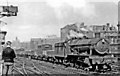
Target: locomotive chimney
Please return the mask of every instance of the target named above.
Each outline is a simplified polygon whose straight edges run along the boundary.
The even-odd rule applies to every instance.
[[[108,31],[110,26],[110,23],[105,24],[107,25],[106,31]]]
[[[110,24],[110,23],[106,23],[106,24],[109,28]]]

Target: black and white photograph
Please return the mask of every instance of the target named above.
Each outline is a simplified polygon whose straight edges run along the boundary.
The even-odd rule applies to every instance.
[[[120,76],[120,0],[0,0],[0,76]]]

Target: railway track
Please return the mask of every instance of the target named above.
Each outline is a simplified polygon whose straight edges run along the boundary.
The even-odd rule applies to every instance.
[[[52,62],[50,66],[49,65],[47,65],[51,63],[46,64],[48,63],[43,64],[45,63],[42,63],[42,61],[40,61],[39,64],[42,65],[50,67],[52,66],[55,70],[57,68],[63,71],[62,73],[67,74],[63,72],[67,71],[68,72],[69,70],[69,74],[79,74],[90,75],[91,73],[91,75],[95,74],[106,75],[112,75],[119,76],[120,74],[120,72],[116,70],[112,71],[114,70],[104,73],[94,72],[85,71],[81,69],[72,68],[68,67],[70,68],[64,68],[63,66],[55,65],[53,66]],[[43,62],[44,62],[44,61],[43,60]]]
[[[77,70],[69,68],[65,68],[64,66],[58,65],[54,65],[50,63],[43,64],[45,63],[41,61],[38,63],[36,64],[39,65],[46,67],[46,66],[51,69],[54,69],[54,71],[58,71],[59,74],[78,74],[81,73]],[[81,69],[81,71],[82,71],[82,70]]]
[[[41,74],[50,74],[48,75],[53,74],[83,74],[81,73],[86,74],[87,74],[85,71],[72,68],[65,68],[64,66],[58,65],[54,65],[51,63],[47,63],[43,61],[31,60],[32,65],[31,64],[28,66],[33,66],[33,64],[35,68],[36,67],[38,68],[36,69],[40,71],[43,70],[45,71]],[[27,59],[28,61],[30,60],[28,59]],[[26,59],[25,60],[26,62]],[[28,65],[28,64],[27,63],[27,65]]]
[[[25,76],[25,74],[19,69],[15,67],[14,66],[13,71],[14,76],[19,76],[17,75],[21,76]]]
[[[28,68],[31,69],[35,70],[39,72],[39,74],[47,74],[45,75],[49,74],[58,73],[56,71],[51,69],[51,68],[43,66],[41,66],[38,64],[36,63],[38,62],[32,61],[25,59],[25,63],[27,64],[24,64],[24,67],[28,69]]]
[[[27,59],[24,59],[24,61],[25,63],[29,63],[30,64],[24,64],[24,69],[26,66],[27,70],[29,68],[29,70],[33,69],[31,70],[38,70],[36,71],[40,72],[40,74],[52,75],[53,74],[78,74],[78,73],[72,70],[68,70],[63,67],[59,66],[56,65],[56,66],[52,64],[49,63],[45,64],[45,62],[40,62],[33,60],[31,61]],[[33,67],[29,67],[30,66],[31,66]],[[19,63],[20,63],[20,62],[19,61]]]
[[[96,74],[100,76],[105,76],[105,74],[100,74],[102,75],[95,73],[91,73],[84,71],[80,69],[70,68],[72,67],[65,68],[64,66],[60,65],[58,65],[47,62],[35,60],[31,60],[26,58],[17,58],[19,59],[15,60],[17,64],[16,65],[17,68],[21,69],[24,75],[25,76],[31,76],[29,75],[33,76],[31,75],[40,76],[44,76],[42,75],[47,76],[62,75],[74,75],[81,76],[79,75],[89,76],[87,75],[92,76],[96,76]],[[110,72],[107,76],[111,76]],[[116,75],[114,76],[118,76],[120,75]]]
[[[41,71],[37,71],[38,69],[38,68],[34,66],[36,65],[31,64],[31,63],[24,60],[19,59],[15,60],[18,61],[15,63],[18,63],[14,66],[15,70],[15,71],[19,72],[18,73],[23,75],[24,76],[34,76],[32,75],[37,76],[41,76],[39,75],[43,73]],[[28,63],[29,63],[29,64],[28,65]],[[21,67],[21,65],[22,65],[22,66]]]

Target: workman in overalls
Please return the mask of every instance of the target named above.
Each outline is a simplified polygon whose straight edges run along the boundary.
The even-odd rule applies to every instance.
[[[3,62],[4,60],[3,67],[3,76],[8,76],[12,75],[12,71],[14,62],[14,57],[15,59],[16,55],[14,51],[11,47],[11,43],[12,45],[11,41],[7,41],[6,46],[7,47],[3,49],[2,56]]]

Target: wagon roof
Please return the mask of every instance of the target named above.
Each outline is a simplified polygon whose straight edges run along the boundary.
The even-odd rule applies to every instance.
[[[101,38],[93,38],[89,39],[76,39],[71,41],[70,46],[74,46],[77,45],[81,46],[86,45],[92,45],[97,43],[101,40],[103,39],[107,42],[109,43],[107,39]]]

